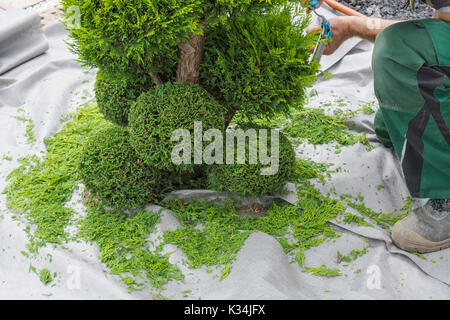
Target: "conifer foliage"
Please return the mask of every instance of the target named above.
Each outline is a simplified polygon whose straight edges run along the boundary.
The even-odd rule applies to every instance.
[[[291,175],[286,174],[295,163],[295,158],[291,145],[284,139],[280,146],[284,161],[280,163],[279,173],[272,184],[263,179],[254,179],[255,171],[229,167],[219,170],[217,165],[201,169],[185,166],[176,166],[170,163],[171,132],[178,129],[192,130],[194,121],[202,121],[204,130],[215,128],[224,133],[237,114],[251,124],[255,118],[267,118],[279,113],[286,113],[292,107],[302,108],[306,87],[314,82],[318,65],[307,65],[314,37],[303,33],[310,19],[303,13],[299,1],[273,0],[62,0],[69,21],[75,5],[81,15],[80,25],[66,24],[72,39],[70,46],[82,64],[99,69],[95,91],[97,102],[103,115],[119,128],[100,131],[92,138],[80,163],[83,181],[100,200],[106,195],[108,205],[122,207],[135,207],[155,200],[156,190],[170,190],[171,180],[186,176],[209,181],[209,187],[222,191],[238,192],[244,195],[279,192]],[[247,188],[220,184],[232,171],[241,178],[232,180],[236,184],[245,179]],[[144,192],[136,195],[143,186],[153,191],[151,195]],[[115,150],[113,142],[120,138],[120,148]],[[125,183],[126,174],[133,178],[133,183]],[[117,152],[126,147],[130,148],[130,152]],[[132,157],[133,165],[125,165]],[[116,181],[123,181],[120,187]],[[115,171],[119,176],[114,178]]]

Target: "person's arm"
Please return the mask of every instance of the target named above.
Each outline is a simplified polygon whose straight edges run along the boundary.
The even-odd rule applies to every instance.
[[[398,20],[389,20],[376,18],[362,17],[348,17],[348,23],[347,21],[350,37],[356,36],[371,42],[374,42],[376,37],[382,30],[391,25],[402,21]]]
[[[437,10],[434,11],[433,17],[434,19],[438,19],[442,20],[446,22],[450,22],[450,13],[446,12],[442,12]]]
[[[385,28],[401,21],[395,20],[389,20],[365,17],[345,16],[335,17],[329,19],[330,25],[333,33],[332,40],[327,45],[324,52],[325,55],[329,55],[336,51],[343,42],[348,39],[354,37],[359,37],[368,41],[374,42],[377,35],[379,33]],[[307,28],[306,32],[310,32],[319,28],[321,26],[315,25]]]

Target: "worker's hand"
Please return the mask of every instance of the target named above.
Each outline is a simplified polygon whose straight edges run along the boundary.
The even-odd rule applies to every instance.
[[[351,23],[351,17],[347,16],[342,16],[338,17],[334,17],[329,19],[330,24],[332,32],[332,38],[327,44],[324,51],[324,55],[329,55],[335,52],[344,41],[352,37],[352,33],[350,32],[351,28],[350,29]],[[306,29],[306,32],[309,33],[313,31],[322,28],[318,25],[312,25]],[[314,49],[312,47],[312,52]]]

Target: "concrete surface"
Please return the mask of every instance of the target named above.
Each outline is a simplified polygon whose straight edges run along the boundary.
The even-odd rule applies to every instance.
[[[63,11],[61,6],[55,6],[57,7],[52,7],[43,9],[38,11],[41,17],[41,23],[44,27],[45,26],[52,22],[56,20],[59,20]]]

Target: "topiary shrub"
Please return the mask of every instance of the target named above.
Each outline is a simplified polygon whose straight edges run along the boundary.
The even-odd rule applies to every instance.
[[[148,198],[147,192],[140,196],[135,191],[142,187],[141,176],[149,173],[149,191],[156,186],[155,177],[160,171],[169,171],[176,180],[176,185],[185,187],[199,177],[198,172],[203,170],[204,166],[189,164],[175,165],[172,161],[173,148],[180,144],[170,138],[176,129],[187,129],[192,136],[195,121],[202,121],[202,132],[212,128],[224,131],[236,113],[249,119],[268,116],[280,112],[287,112],[291,106],[301,106],[304,98],[304,88],[315,80],[316,65],[306,66],[316,34],[303,35],[310,18],[295,10],[289,3],[302,3],[297,0],[170,0],[62,0],[66,15],[72,51],[78,55],[82,64],[101,69],[95,89],[99,106],[106,118],[115,123],[129,128],[129,141],[125,142],[121,132],[124,156],[119,156],[116,146],[104,137],[98,136],[104,145],[86,149],[80,168],[86,181],[99,197],[106,197],[106,202],[113,204],[116,200],[121,207],[131,198],[133,206]],[[258,174],[258,165],[216,166],[210,170],[210,185],[214,188],[239,192],[246,195],[277,192],[288,178],[287,159],[283,157],[279,174],[271,177]],[[107,181],[114,182],[113,174],[117,174],[120,181],[125,180],[124,172],[129,172],[131,182],[112,187],[107,185]],[[131,161],[129,168],[125,162],[107,161],[95,155],[94,151],[101,155],[115,154],[118,160]],[[239,169],[249,180],[237,187],[239,173]],[[161,176],[160,185],[163,190],[172,184]],[[232,176],[232,181],[224,181],[224,186],[216,182],[226,178],[227,170]],[[108,171],[109,166],[122,165],[120,170]],[[97,172],[99,178],[89,174],[90,167]],[[80,24],[73,23],[78,13],[81,18]],[[124,151],[126,143],[131,149],[128,153]],[[98,143],[90,140],[92,147]]]
[[[97,104],[101,112],[107,120],[121,126],[128,126],[128,114],[131,106],[143,91],[145,91],[154,86],[151,82],[144,84],[138,83],[130,79],[126,79],[118,77],[116,78],[105,75],[102,71],[98,71],[95,86],[94,88]]]
[[[170,183],[166,174],[155,168],[144,165],[143,161],[139,159],[129,143],[129,136],[128,131],[118,126],[112,125],[98,131],[90,137],[84,145],[82,155],[79,164],[79,171],[81,179],[93,197],[101,201],[105,206],[117,209],[128,209],[140,207],[152,201],[160,199],[163,193],[170,188]]]
[[[130,143],[138,155],[146,164],[162,170],[194,172],[194,164],[183,164],[176,166],[172,161],[172,151],[180,142],[172,141],[172,134],[179,129],[186,129],[190,131],[192,156],[194,148],[194,122],[200,121],[203,129],[201,135],[205,131],[211,129],[225,130],[224,118],[225,108],[220,104],[205,90],[196,84],[177,82],[175,83],[167,83],[142,94],[131,108],[129,118]]]
[[[245,139],[245,161],[242,163],[238,163],[238,154],[236,144],[234,144],[233,152],[234,158],[233,164],[225,164],[212,166],[208,168],[207,179],[209,188],[222,192],[227,192],[236,193],[241,196],[254,196],[273,195],[274,193],[281,192],[287,183],[295,176],[296,169],[296,157],[291,144],[287,138],[279,131],[279,155],[278,168],[270,174],[262,174],[264,169],[271,165],[263,164],[259,155],[256,163],[252,164],[250,160],[250,151],[251,145],[249,139]],[[258,133],[262,129],[267,129],[267,155],[272,156],[272,138],[270,129],[259,127],[257,131],[257,142],[255,145],[255,150],[261,151],[262,141]],[[242,129],[244,133],[250,128],[255,128],[255,126],[242,126],[239,128],[228,131],[228,135],[239,129]],[[224,150],[229,151],[224,146]]]
[[[225,104],[230,111],[230,118],[236,110],[242,115],[250,119],[254,117],[269,117],[278,112],[287,112],[291,106],[301,107],[305,96],[305,87],[314,83],[318,64],[309,66],[307,62],[310,54],[309,48],[313,45],[312,39],[304,34],[304,29],[309,23],[307,18],[298,18],[298,11],[287,5],[284,9],[275,8],[263,15],[244,15],[209,28],[205,46],[205,54],[200,67],[201,73],[201,82],[208,91],[215,96],[218,101]]]

